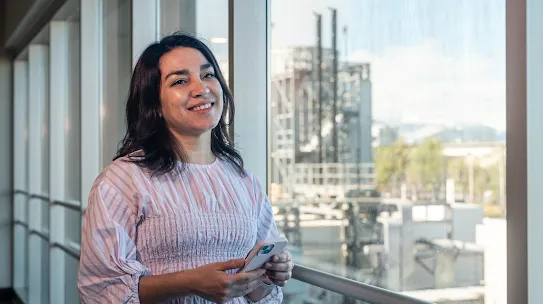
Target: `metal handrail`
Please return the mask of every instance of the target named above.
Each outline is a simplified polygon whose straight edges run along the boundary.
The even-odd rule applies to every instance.
[[[79,259],[80,257],[80,252],[77,251],[66,246],[62,244],[57,242],[54,242],[50,244],[51,249],[52,248],[58,248],[62,250],[62,251],[76,259]]]
[[[51,206],[56,205],[57,205],[70,209],[80,212],[82,212],[79,201],[67,201],[55,200],[50,203]],[[34,198],[46,201],[49,201],[50,199],[51,198],[46,195],[40,194],[32,194],[27,191],[18,189],[17,189],[13,191],[14,194],[18,194],[27,196],[30,198]]]
[[[40,231],[33,229],[31,229],[28,231],[29,235],[35,235],[39,237],[48,242],[49,242],[49,235],[47,235],[43,233]]]
[[[51,203],[51,206],[55,206],[56,205],[79,212],[81,212],[81,207],[77,204],[74,202],[66,201],[62,201],[56,200]]]
[[[430,302],[425,301],[411,297],[389,290],[362,283],[349,279],[335,275],[310,268],[296,264],[292,273],[292,278],[321,288],[359,300],[373,304],[387,304],[391,303],[398,304],[430,304]]]
[[[45,201],[49,201],[49,197],[45,195],[39,194],[31,194],[28,196],[30,199],[34,198],[39,199]]]
[[[30,194],[26,191],[17,189],[16,191],[15,189],[13,193],[15,194],[19,194],[27,196]]]
[[[25,227],[27,230],[28,228],[28,224],[22,221],[18,220],[14,220],[13,223],[15,225],[19,225]]]
[[[26,196],[30,198],[35,198],[47,201],[49,200],[49,197],[47,195],[41,194],[33,194],[25,190],[17,189],[16,189],[12,192],[16,195],[18,194]]]

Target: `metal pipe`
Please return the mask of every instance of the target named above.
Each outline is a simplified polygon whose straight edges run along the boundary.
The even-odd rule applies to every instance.
[[[332,17],[332,81],[332,94],[333,92],[332,101],[332,121],[333,131],[332,138],[333,160],[334,164],[339,162],[338,150],[339,152],[338,139],[338,128],[336,118],[337,114],[338,96],[338,69],[337,46],[337,10],[331,7]]]
[[[293,271],[293,279],[307,283],[337,293],[345,295],[352,298],[373,304],[388,304],[392,303],[397,304],[430,304],[430,302],[424,301],[389,290],[362,283],[352,280],[295,264]]]
[[[322,79],[323,75],[322,66],[323,59],[322,52],[322,14],[316,14],[317,22],[317,64],[316,68],[317,72],[318,103],[318,124],[317,137],[319,142],[318,155],[318,163],[323,163],[323,141],[322,132],[323,110],[323,98]]]

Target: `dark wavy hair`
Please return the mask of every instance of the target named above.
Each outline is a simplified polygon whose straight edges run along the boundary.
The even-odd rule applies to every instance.
[[[235,111],[233,96],[228,87],[215,57],[207,45],[193,35],[181,33],[177,33],[165,37],[159,41],[148,46],[141,55],[134,69],[131,80],[128,99],[126,105],[126,117],[127,131],[114,160],[127,155],[129,160],[151,171],[153,175],[161,175],[172,171],[179,160],[183,163],[183,168],[187,161],[187,155],[182,145],[174,138],[161,114],[160,88],[161,84],[161,72],[159,66],[159,62],[162,56],[172,50],[179,47],[187,47],[199,50],[213,67],[217,78],[222,88],[224,105],[222,114],[219,123],[213,128],[211,136],[211,150],[214,155],[231,163],[237,168],[241,175],[245,173],[242,157],[233,146],[232,139],[229,133],[228,127],[233,121]],[[230,121],[226,122],[227,113]],[[142,150],[144,153],[133,153]]]

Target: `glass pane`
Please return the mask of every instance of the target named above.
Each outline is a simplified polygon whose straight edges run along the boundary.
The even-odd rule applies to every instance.
[[[353,299],[353,298],[336,293],[296,280],[291,280],[283,289],[284,298],[283,303],[286,304],[306,304],[304,303],[321,304],[337,303],[346,304],[371,304],[365,302]]]
[[[179,31],[195,34],[206,42],[213,52],[216,57],[224,77],[228,81],[228,13],[228,1],[218,0],[160,0],[160,32],[161,36],[173,33]]]
[[[43,200],[39,199],[41,200],[34,200],[35,203],[41,205],[40,209],[41,211],[41,216],[42,232],[47,235],[49,235],[49,230],[50,230],[49,226],[50,220],[50,216],[49,209],[50,209],[48,200]]]
[[[49,263],[49,245],[48,241],[35,234],[31,234],[29,237],[28,248],[28,252],[27,273],[29,286],[28,287],[29,303],[40,303],[40,299],[49,299]]]
[[[70,209],[64,208],[65,228],[65,237],[64,244],[68,246],[72,244],[77,246],[80,245],[81,239],[81,212]]]
[[[28,234],[27,227],[19,224],[15,224],[13,230],[13,261],[13,272],[14,288],[17,289],[26,290],[28,287],[28,281],[26,276],[27,272],[28,252]]]
[[[304,265],[431,301],[504,303],[506,298],[505,167],[505,0],[453,1],[410,0],[391,3],[378,0],[301,0],[297,1],[275,0],[271,2],[270,104],[270,195],[278,225]]]
[[[102,158],[102,166],[104,167],[111,162],[117,151],[118,144],[122,139],[125,133],[125,107],[129,86],[132,69],[131,56],[131,0],[109,0],[103,2],[103,73],[102,77],[103,93],[103,98],[101,106]]]
[[[65,285],[66,283],[65,292],[65,303],[80,303],[77,287],[77,277],[79,260],[74,258],[67,254],[64,255],[65,261],[65,272],[66,270],[65,279]]]
[[[70,36],[72,39],[70,45],[70,84],[71,88],[70,93],[70,100],[67,106],[67,112],[68,116],[65,125],[66,148],[65,183],[65,198],[69,200],[75,200],[79,201],[81,198],[81,176],[80,172],[81,164],[81,145],[80,94],[80,26],[79,22],[73,22],[71,30],[72,32]]]

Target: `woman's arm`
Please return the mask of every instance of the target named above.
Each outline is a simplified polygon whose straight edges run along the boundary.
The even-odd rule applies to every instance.
[[[219,303],[224,303],[234,298],[243,296],[255,290],[265,278],[265,270],[261,269],[246,273],[232,274],[227,274],[225,270],[237,269],[243,267],[244,259],[238,259],[210,264],[191,270],[163,275],[143,277],[140,279],[139,294],[141,303],[155,303],[164,301],[189,295],[197,295],[211,301]]]
[[[126,193],[113,182],[101,180],[97,181],[91,190],[88,207],[85,214],[82,231],[81,254],[78,271],[78,287],[81,303],[139,303],[138,289],[140,277],[152,275],[151,270],[136,260],[137,249],[135,244],[136,226],[138,215],[138,207],[128,201]]]
[[[153,303],[162,302],[174,298],[190,295],[195,293],[195,288],[191,285],[194,282],[193,273],[189,271],[184,272],[180,272],[163,275],[145,276],[140,278],[139,285],[139,297],[141,303]]]
[[[257,302],[265,298],[271,294],[274,291],[275,285],[272,284],[268,286],[270,287],[265,287],[261,285],[252,292],[247,295],[247,298],[251,301],[256,303]]]

